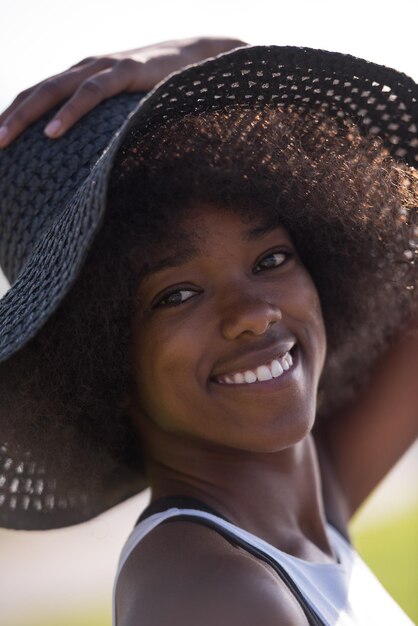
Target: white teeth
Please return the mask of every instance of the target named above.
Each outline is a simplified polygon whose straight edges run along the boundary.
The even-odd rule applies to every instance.
[[[244,378],[246,383],[252,383],[256,381],[257,379],[257,377],[255,373],[249,370],[244,372]]]
[[[273,377],[275,378],[281,375],[282,374],[284,369],[278,360],[273,360],[271,364],[271,368]]]
[[[282,365],[285,370],[288,370],[293,364],[293,360],[291,355],[288,351],[282,358]]]
[[[267,366],[264,365],[257,367],[256,372],[257,378],[259,381],[270,380],[273,378],[272,374],[270,370]]]
[[[253,370],[248,370],[244,372],[240,372],[229,375],[219,376],[218,382],[229,384],[253,383],[257,381],[264,381],[279,377],[293,365],[293,359],[288,351],[285,355],[273,360],[269,365],[262,365]]]
[[[284,370],[287,371],[290,367],[290,366],[286,358],[286,356],[283,356],[281,360],[281,364]]]

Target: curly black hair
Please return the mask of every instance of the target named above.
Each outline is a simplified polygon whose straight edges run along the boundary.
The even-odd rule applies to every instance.
[[[318,290],[326,326],[328,350],[319,390],[318,419],[326,419],[366,383],[369,368],[416,306],[417,270],[414,262],[416,229],[414,220],[418,203],[418,177],[415,170],[392,159],[378,137],[361,135],[354,123],[330,118],[323,112],[302,112],[292,108],[262,108],[257,110],[233,107],[199,115],[191,114],[161,125],[143,136],[134,128],[117,156],[109,185],[106,216],[77,282],[59,308],[27,347],[19,376],[19,409],[31,428],[26,428],[28,441],[19,443],[30,450],[38,443],[50,465],[59,462],[84,481],[100,472],[109,459],[145,471],[137,435],[127,415],[125,401],[133,391],[131,372],[131,321],[137,305],[137,288],[157,249],[178,249],[191,244],[185,216],[191,216],[198,202],[219,206],[236,213],[249,222],[262,218],[286,227]],[[60,450],[58,461],[55,445],[58,431],[73,443]],[[73,462],[77,449],[83,462]]]

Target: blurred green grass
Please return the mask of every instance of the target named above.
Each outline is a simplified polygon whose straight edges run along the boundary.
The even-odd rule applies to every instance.
[[[381,583],[412,620],[416,625],[418,622],[418,506],[391,519],[383,520],[372,525],[367,525],[355,520],[351,526],[352,539],[357,550]]]
[[[110,610],[106,610],[103,606],[86,608],[86,607],[81,606],[76,609],[69,609],[65,612],[57,612],[53,614],[46,615],[39,621],[31,622],[30,626],[111,626],[111,614]]]
[[[364,560],[390,594],[414,622],[418,624],[418,597],[417,590],[418,574],[418,506],[393,518],[366,524],[359,515],[351,525],[351,532],[354,544]],[[78,606],[59,614],[44,615],[40,621],[33,622],[30,626],[111,626],[111,611],[103,604],[99,606],[86,607]]]

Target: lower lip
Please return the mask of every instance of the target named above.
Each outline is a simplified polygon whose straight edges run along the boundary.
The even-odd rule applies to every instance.
[[[301,367],[300,364],[299,351],[297,348],[292,352],[293,365],[289,370],[285,370],[281,376],[264,381],[257,381],[253,383],[239,383],[235,384],[231,383],[220,383],[214,380],[210,381],[212,383],[219,389],[223,389],[227,391],[233,390],[231,391],[266,393],[273,393],[290,385],[295,383],[299,379]]]

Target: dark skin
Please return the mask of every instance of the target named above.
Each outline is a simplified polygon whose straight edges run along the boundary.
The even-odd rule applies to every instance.
[[[134,320],[134,374],[137,385],[137,399],[132,401],[131,414],[147,450],[147,466],[153,500],[165,495],[182,494],[199,498],[226,516],[232,522],[293,555],[313,562],[330,563],[337,561],[327,535],[319,467],[314,441],[310,433],[315,419],[317,388],[326,353],[325,331],[318,293],[286,230],[278,227],[248,242],[245,235],[261,223],[250,224],[220,207],[195,206],[182,225],[198,242],[196,256],[180,266],[167,268],[142,280],[138,290],[140,305]],[[298,608],[264,566],[234,550],[214,532],[190,524],[176,523],[156,530],[141,543],[124,568],[118,601],[122,623],[133,624],[137,602],[143,616],[156,598],[152,577],[143,569],[149,552],[160,581],[167,569],[167,553],[181,546],[180,554],[171,555],[189,590],[183,610],[191,611],[190,589],[196,588],[200,608],[218,590],[225,602],[221,619],[231,610],[231,619],[247,620],[252,612],[238,610],[238,584],[248,586],[255,619],[270,605],[266,620],[289,613],[292,624],[306,623]],[[291,344],[298,346],[294,365],[285,378],[232,386],[215,383],[212,375],[250,369],[269,361]],[[202,576],[213,578],[214,562],[223,562],[222,578],[228,589],[227,599],[218,584],[211,583],[208,597],[202,599],[196,581]],[[150,624],[165,619],[150,609]],[[265,594],[273,593],[281,599],[266,603]],[[141,594],[133,593],[132,584],[142,589]],[[205,542],[205,554],[197,547]],[[197,549],[190,554],[190,545]]]
[[[317,463],[310,433],[315,417],[317,387],[325,356],[325,330],[317,291],[285,230],[280,227],[249,242],[245,241],[245,233],[259,224],[249,226],[239,217],[216,208],[196,207],[198,217],[188,218],[187,227],[201,238],[196,258],[178,267],[167,268],[143,280],[138,293],[141,304],[134,321],[134,372],[139,398],[131,412],[148,452],[150,480],[154,499],[163,495],[181,493],[202,498],[233,521],[278,546],[288,545],[301,558],[327,561],[330,551],[325,531]],[[297,345],[299,363],[288,372],[286,385],[279,384],[279,380],[229,386],[212,381],[213,374],[254,369],[286,351],[285,345]],[[262,507],[268,498],[270,516],[267,520]],[[177,289],[182,290],[167,300],[167,290]]]
[[[314,426],[314,388],[324,355],[320,348],[320,314],[313,320],[302,318],[291,292],[286,305],[265,297],[264,289],[250,289],[249,269],[258,256],[276,244],[275,236],[287,237],[283,230],[251,244],[258,248],[240,248],[236,231],[230,233],[235,245],[214,239],[204,266],[194,266],[193,284],[199,278],[209,281],[220,304],[210,312],[203,307],[198,311],[207,322],[197,331],[200,319],[192,303],[151,314],[138,312],[155,341],[147,345],[148,354],[154,354],[155,366],[138,362],[137,367],[147,374],[137,382],[146,391],[142,412],[134,401],[133,416],[147,440],[153,499],[172,493],[199,497],[231,520],[287,552],[315,562],[329,562],[335,559],[325,531],[325,518],[347,536],[347,522],[418,436],[418,367],[418,322],[413,318],[408,328],[400,332],[373,370],[370,382],[361,397],[330,419]],[[117,592],[118,625],[137,625],[138,613],[144,626],[165,623],[158,611],[168,610],[170,593],[176,598],[171,623],[223,624],[303,625],[307,623],[297,602],[271,569],[239,549],[234,548],[213,531],[189,522],[175,522],[155,529],[139,545],[122,572]],[[19,95],[0,119],[10,132],[0,145],[8,145],[28,124],[57,103],[63,101],[61,135],[95,104],[121,90],[147,90],[173,70],[246,43],[235,39],[200,38],[167,43],[99,58],[93,57]],[[242,401],[230,402],[226,392],[217,394],[205,383],[213,368],[231,364],[236,346],[264,345],[285,322],[306,351],[305,372],[310,375],[304,399],[285,390],[277,394],[277,412],[273,410],[275,394],[270,396],[265,413],[256,412],[255,389]],[[299,296],[316,298],[314,287],[305,269],[295,261],[293,267],[264,270],[268,277],[281,274],[277,284],[284,285],[286,272],[295,272],[305,287]],[[190,279],[174,268],[140,287],[149,298],[165,287]],[[161,375],[169,371],[175,382],[192,393],[183,404],[177,386],[170,391],[178,401],[167,408],[161,393],[156,400],[151,393],[153,380],[167,390],[172,383]],[[194,310],[194,344],[175,326],[182,307]],[[218,265],[215,250],[224,255],[227,274],[212,271]],[[221,409],[233,420],[226,431]],[[178,370],[179,359],[186,359],[187,368]],[[182,338],[183,352],[175,349],[177,339]],[[262,273],[251,278],[264,286]],[[282,403],[283,393],[291,396],[292,402]],[[136,342],[149,341],[137,333]],[[84,83],[92,80],[99,89]],[[193,614],[195,605],[198,609],[198,620]],[[221,300],[222,291],[230,296]],[[266,501],[270,515],[266,520]]]

